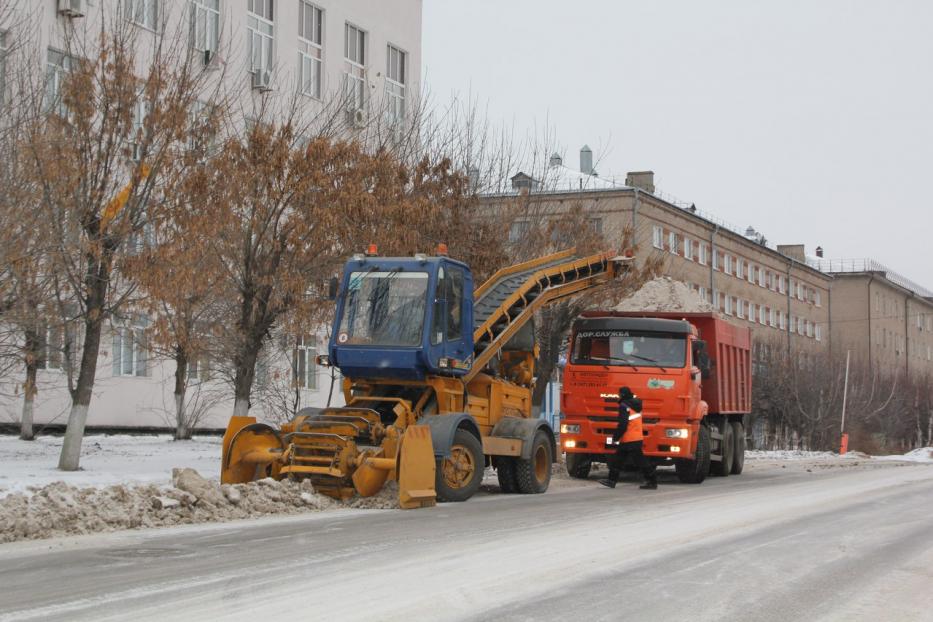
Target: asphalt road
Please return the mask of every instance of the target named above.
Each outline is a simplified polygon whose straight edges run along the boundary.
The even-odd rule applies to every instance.
[[[679,485],[668,475],[658,491],[639,491],[632,482],[610,491],[593,483],[559,482],[544,496],[479,495],[469,502],[416,511],[343,511],[280,519],[145,531],[0,546],[0,620],[252,620],[284,616],[299,620],[673,620],[933,620],[933,466],[886,465],[834,467],[802,464],[752,463],[743,476],[711,479],[700,486]]]

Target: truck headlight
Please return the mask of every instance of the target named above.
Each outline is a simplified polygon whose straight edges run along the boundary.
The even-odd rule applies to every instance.
[[[565,449],[566,448],[575,448],[577,443],[573,440],[568,440],[564,442]]]
[[[560,433],[565,434],[580,434],[580,425],[576,424],[561,424],[560,429]]]
[[[665,436],[668,438],[677,438],[684,439],[688,438],[689,434],[689,430],[685,428],[678,429],[665,429]]]

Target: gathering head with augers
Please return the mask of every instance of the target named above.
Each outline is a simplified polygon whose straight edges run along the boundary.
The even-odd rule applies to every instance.
[[[436,256],[379,257],[373,245],[366,254],[354,255],[346,264],[337,289],[335,315],[327,355],[319,357],[319,363],[340,369],[345,407],[301,409],[293,420],[277,429],[248,417],[232,417],[223,438],[222,482],[239,483],[267,477],[309,479],[320,492],[338,498],[375,495],[387,481],[398,481],[401,508],[434,506],[435,500],[460,501],[470,498],[480,486],[486,465],[495,467],[503,492],[538,493],[546,491],[556,453],[555,434],[546,421],[532,416],[531,399],[536,353],[532,316],[541,307],[609,282],[633,260],[631,254],[601,253],[579,258],[572,249],[501,269],[475,290],[469,266],[446,256],[446,248],[440,248]]]

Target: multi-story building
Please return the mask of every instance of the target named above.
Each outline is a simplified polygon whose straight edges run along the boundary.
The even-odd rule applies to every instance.
[[[96,36],[103,25],[129,27],[143,56],[160,39],[179,42],[184,51],[224,80],[224,90],[242,105],[245,115],[262,98],[276,98],[283,112],[293,102],[310,116],[337,101],[350,129],[368,124],[375,116],[390,123],[407,118],[414,96],[420,91],[422,0],[222,0],[40,0],[22,0],[7,24],[0,23],[0,89],[5,83],[5,50],[12,45],[30,50],[45,67],[47,102],[58,102],[62,78],[72,65],[75,46],[69,45],[69,36]],[[146,316],[137,314],[125,322],[114,320],[103,340],[88,426],[171,428],[173,416],[172,383],[174,364],[154,356],[145,340]],[[297,395],[300,406],[325,404],[332,384],[329,372],[314,367],[315,354],[326,347],[326,330],[282,341],[263,357],[256,374],[258,388],[284,378],[291,380],[291,396]],[[37,426],[65,424],[70,402],[59,348],[54,347],[66,338],[62,331],[50,330],[45,337],[50,345],[39,373],[35,418]],[[197,391],[204,414],[198,425],[203,428],[223,428],[232,410],[229,394],[208,361],[194,361],[189,374],[192,395]],[[22,398],[22,380],[14,369],[12,375],[0,379],[0,423],[19,421]],[[334,399],[340,399],[338,381]]]
[[[592,170],[592,156],[588,148],[581,149],[581,171],[569,169],[556,154],[551,158],[547,170],[536,176],[520,172],[511,178],[512,188],[487,195],[486,200],[490,205],[513,202],[518,195],[535,206],[522,212],[512,226],[511,237],[518,240],[533,218],[557,219],[572,209],[584,208],[591,225],[610,239],[620,240],[624,229],[630,229],[644,257],[650,252],[663,255],[666,274],[689,285],[723,314],[752,327],[757,341],[770,347],[783,346],[793,350],[817,351],[828,345],[830,316],[828,304],[832,277],[807,264],[802,245],[773,246],[749,227],[745,232],[698,210],[695,206],[667,198],[655,188],[653,171],[630,172],[623,183],[598,177]]]
[[[870,259],[848,260],[833,260],[817,257],[808,259],[811,266],[833,275],[831,320],[832,340],[839,351],[850,350],[854,359],[870,366],[872,373],[914,378],[933,377],[933,292],[896,273],[880,263]]]

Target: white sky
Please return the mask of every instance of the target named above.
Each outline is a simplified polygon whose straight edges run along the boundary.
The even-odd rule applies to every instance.
[[[792,0],[752,1],[638,0],[557,2],[550,0],[423,0],[423,69],[432,98],[442,102],[455,93],[477,97],[494,122],[513,124],[521,133],[550,122],[564,150],[566,163],[577,168],[579,148],[586,142],[593,150],[600,174],[622,176],[629,170],[654,170],[658,188],[740,227],[752,225],[773,243],[805,243],[809,254],[820,244],[828,258],[872,257],[933,290],[933,54],[933,2],[922,0]]]

